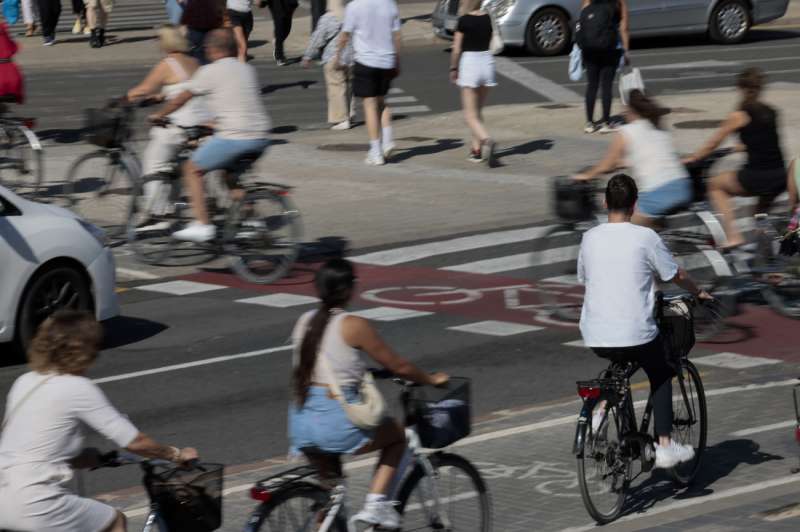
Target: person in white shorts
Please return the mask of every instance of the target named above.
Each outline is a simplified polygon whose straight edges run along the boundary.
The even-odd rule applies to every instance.
[[[0,529],[37,532],[125,532],[125,516],[109,505],[77,495],[68,488],[74,469],[100,466],[100,454],[97,449],[83,448],[84,427],[89,427],[129,451],[145,457],[184,463],[199,458],[194,448],[180,449],[160,444],[139,431],[130,421],[112,406],[100,388],[84,375],[96,359],[102,336],[102,329],[90,313],[67,310],[61,310],[41,324],[28,352],[30,371],[17,378],[8,395],[0,440]]]
[[[463,3],[462,15],[458,20],[451,53],[450,79],[461,88],[463,109],[466,121],[472,133],[471,150],[469,158],[471,162],[486,162],[490,167],[495,165],[496,144],[490,137],[483,122],[482,111],[488,96],[489,88],[496,86],[495,75],[494,58],[489,49],[493,31],[490,15],[481,8],[482,0],[468,0]]]

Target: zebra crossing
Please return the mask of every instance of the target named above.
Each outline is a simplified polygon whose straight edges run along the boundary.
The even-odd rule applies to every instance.
[[[167,22],[167,17],[164,5],[164,0],[116,0],[109,19],[108,31],[151,29]],[[75,19],[72,10],[72,2],[68,0],[62,0],[62,11],[57,29],[57,33],[67,33],[71,32]],[[12,27],[16,31],[24,31],[24,25],[21,19],[18,23]]]

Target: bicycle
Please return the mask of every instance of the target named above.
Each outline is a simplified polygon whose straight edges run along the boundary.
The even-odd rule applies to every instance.
[[[126,228],[127,240],[136,257],[142,262],[163,266],[169,258],[194,256],[199,250],[230,256],[230,267],[245,281],[261,284],[272,283],[287,274],[299,256],[302,237],[301,215],[291,198],[292,187],[251,178],[242,184],[242,176],[248,172],[262,154],[244,156],[229,168],[221,190],[216,196],[209,195],[207,206],[211,222],[218,226],[217,237],[206,246],[176,240],[171,236],[193,220],[188,200],[184,197],[181,185],[182,163],[188,159],[200,140],[213,134],[213,130],[203,126],[184,127],[176,125],[185,132],[185,140],[169,170],[146,176],[136,181],[131,193]],[[145,194],[151,183],[153,193]],[[170,121],[164,120],[161,125],[168,125]]]
[[[149,100],[134,105],[123,98],[110,101],[103,109],[87,109],[85,140],[99,148],[76,159],[67,171],[63,191],[68,207],[86,220],[104,229],[112,245],[120,245],[125,241],[128,216],[130,209],[131,193],[141,174],[142,164],[132,142],[135,108],[150,104]]]
[[[17,102],[15,97],[0,98],[0,183],[19,194],[34,196],[38,193],[44,179],[43,147],[40,140],[32,130],[33,120],[13,116],[9,114],[8,104]]]
[[[143,473],[142,483],[150,500],[149,510],[141,532],[170,532],[171,529],[209,532],[220,528],[222,521],[222,498],[223,466],[219,464],[202,464],[193,462],[181,467],[166,460],[148,459],[126,452],[112,451],[101,456],[100,465],[92,469],[114,468],[132,465],[139,465]]]
[[[394,494],[399,502],[397,509],[403,517],[403,530],[429,530],[479,532],[489,532],[491,528],[491,500],[485,483],[477,469],[466,459],[458,455],[439,451],[427,455],[422,450],[424,431],[417,430],[420,420],[416,405],[419,400],[411,396],[417,385],[395,377],[386,370],[372,370],[376,378],[389,378],[402,387],[400,398],[405,416],[407,448],[406,456],[398,470]],[[348,519],[347,504],[347,487],[344,481],[340,455],[323,453],[315,449],[304,449],[304,453],[310,458],[311,465],[294,468],[259,481],[251,489],[250,496],[260,503],[250,516],[245,532],[269,531],[274,532],[356,532],[355,523]],[[468,380],[453,378],[450,386],[453,391],[457,382],[468,385]],[[376,531],[376,527],[368,526],[366,531]]]
[[[609,523],[621,515],[627,493],[634,478],[633,470],[635,461],[640,462],[640,474],[651,471],[655,462],[655,435],[649,435],[649,425],[653,409],[652,394],[647,400],[641,423],[638,427],[630,380],[639,368],[636,363],[613,361],[598,379],[577,382],[578,394],[583,402],[578,420],[572,452],[576,457],[580,490],[585,507],[592,518],[599,524]],[[706,399],[700,374],[687,355],[694,343],[692,316],[694,307],[700,303],[692,296],[665,297],[660,293],[657,299],[656,314],[662,335],[677,367],[676,380],[680,393],[677,399],[673,399],[673,438],[680,443],[694,447],[695,457],[691,461],[681,464],[670,470],[673,480],[681,486],[688,486],[697,474],[706,444],[708,424]],[[592,428],[593,411],[600,401],[607,401],[596,434]]]

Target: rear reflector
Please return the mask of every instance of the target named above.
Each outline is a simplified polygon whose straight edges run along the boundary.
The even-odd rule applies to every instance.
[[[579,387],[578,392],[579,396],[584,399],[598,399],[601,394],[601,388],[597,387]]]
[[[800,445],[800,426],[797,426],[796,428],[795,435],[796,440]]]
[[[258,486],[251,487],[250,494],[251,498],[257,501],[263,502],[267,502],[272,498],[272,493],[266,489],[262,487]]]
[[[22,120],[24,124],[28,129],[34,129],[36,125],[36,119],[34,118],[26,118]]]

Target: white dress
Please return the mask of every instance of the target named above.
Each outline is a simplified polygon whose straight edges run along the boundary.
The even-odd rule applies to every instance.
[[[6,405],[6,412],[10,414],[0,439],[0,529],[36,532],[99,532],[109,527],[116,515],[116,511],[108,505],[73,494],[66,486],[73,474],[68,462],[83,450],[83,425],[88,426],[114,442],[120,447],[127,447],[139,433],[135,426],[111,405],[101,390],[87,378],[70,375],[48,375],[30,372],[19,377],[11,388]],[[44,384],[34,389],[37,384],[49,378]]]

